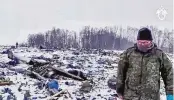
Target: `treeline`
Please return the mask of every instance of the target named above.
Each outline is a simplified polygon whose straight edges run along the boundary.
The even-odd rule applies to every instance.
[[[80,37],[81,41],[80,43],[82,44],[82,48],[89,49],[110,49],[108,50],[115,49],[119,50],[126,49],[128,47],[133,45],[133,42],[130,41],[126,38],[122,36],[121,37],[121,33],[119,33],[118,27],[113,27],[97,28],[93,28],[89,26],[85,26],[87,27],[84,27],[80,33]]]
[[[73,31],[70,31],[57,28],[59,29],[52,28],[54,29],[51,30],[46,32],[46,33],[30,34],[28,37],[28,45],[32,47],[40,47],[52,49],[55,48],[53,49],[58,49],[65,48],[63,49],[70,48],[79,48],[79,43],[77,39],[77,33]]]
[[[116,27],[93,28],[95,27],[86,26],[78,33],[74,31],[64,30],[65,29],[54,28],[44,33],[30,34],[28,37],[28,46],[33,47],[41,47],[41,46],[48,49],[66,49],[70,48],[87,49],[85,50],[94,49],[107,49],[111,50],[115,49],[120,50],[125,49],[133,45],[136,41],[137,33],[139,29],[137,28],[129,27],[125,28],[114,26]],[[156,43],[158,47],[168,52],[173,52],[173,31],[170,31],[166,29],[164,30],[160,30],[157,28],[153,26],[147,26],[148,28],[152,30],[152,34],[154,38],[154,42]]]

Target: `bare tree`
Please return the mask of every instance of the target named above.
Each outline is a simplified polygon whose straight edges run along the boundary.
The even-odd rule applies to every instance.
[[[76,31],[72,31],[56,28],[58,29],[54,28],[51,30],[46,31],[48,32],[35,34],[30,34],[28,37],[28,45],[33,47],[42,45],[48,48],[57,48],[61,49],[74,48],[82,48],[87,50],[94,49],[126,49],[134,44],[136,41],[137,34],[139,29],[137,28],[132,27],[128,26],[125,30],[123,27],[114,26],[114,27],[95,28],[95,27],[86,26],[78,33],[74,32]],[[152,26],[146,26],[150,29],[151,29],[154,41],[157,45],[159,48],[164,49],[169,52],[171,52],[173,49],[173,39],[172,34],[173,36],[173,31],[165,30],[160,30],[156,27]]]

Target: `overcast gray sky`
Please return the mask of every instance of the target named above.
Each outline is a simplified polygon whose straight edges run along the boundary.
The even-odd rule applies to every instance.
[[[44,32],[49,29],[52,29],[52,27],[60,28],[64,28],[72,30],[78,31],[85,25],[89,25],[99,27],[105,26],[120,25],[127,26],[125,25],[133,26],[137,27],[145,25],[155,25],[161,28],[167,28],[172,29],[173,17],[173,4],[172,0],[0,0],[0,44],[15,44],[18,40],[19,42],[24,41],[27,39],[28,34],[33,33]],[[156,14],[157,9],[162,6],[165,8],[168,13],[165,20],[161,21],[158,18]]]

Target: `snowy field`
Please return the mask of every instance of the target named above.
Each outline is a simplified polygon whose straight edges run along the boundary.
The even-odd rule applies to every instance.
[[[49,52],[32,48],[20,48],[13,50],[13,53],[20,58],[26,60],[24,61],[28,61],[33,57],[38,57],[42,56],[43,57],[52,59],[53,55],[57,54],[60,58],[55,60],[57,61],[55,62],[62,62],[64,66],[60,66],[62,69],[67,70],[72,69],[67,67],[68,64],[73,64],[71,65],[76,66],[80,67],[75,70],[79,70],[89,75],[92,77],[95,84],[94,86],[93,84],[92,90],[88,93],[80,93],[79,90],[82,84],[82,82],[73,80],[69,78],[63,79],[62,78],[58,79],[59,84],[59,88],[63,90],[67,89],[70,94],[71,94],[72,98],[64,99],[66,98],[63,99],[64,96],[63,96],[57,100],[115,100],[114,98],[115,98],[114,94],[116,94],[115,90],[110,89],[107,85],[107,83],[108,79],[112,77],[114,75],[116,75],[117,69],[117,64],[119,59],[118,55],[123,51],[114,51],[112,55],[106,55],[92,54],[88,54],[80,53],[79,55],[75,55],[74,56],[73,51],[57,51]],[[25,95],[28,90],[30,95],[31,100],[46,100],[49,98],[49,94],[46,88],[40,89],[37,84],[37,83],[41,82],[39,80],[31,78],[27,76],[22,73],[16,73],[15,71],[11,71],[7,68],[5,67],[1,64],[0,67],[0,74],[4,73],[0,76],[13,82],[13,84],[12,85],[0,86],[0,100],[24,100],[24,93]],[[25,63],[21,63],[15,66],[9,66],[12,68],[16,70],[25,70],[31,66],[32,65],[28,65]],[[12,61],[8,58],[7,54],[0,54],[0,63],[9,63],[7,62]],[[166,100],[165,98],[164,88],[161,88],[161,96],[161,100]],[[0,52],[2,52],[6,49],[0,48]],[[172,55],[169,55],[173,62],[174,61]],[[11,94],[12,96],[13,94],[14,99],[10,99]],[[3,91],[8,91],[9,88],[11,93],[7,92]],[[64,84],[68,82],[70,84]],[[162,83],[161,87],[164,85]]]

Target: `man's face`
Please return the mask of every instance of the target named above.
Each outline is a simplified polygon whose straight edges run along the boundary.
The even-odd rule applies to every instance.
[[[139,47],[143,47],[147,48],[151,46],[152,41],[146,40],[139,40],[138,39],[137,44]]]
[[[152,45],[152,41],[146,40],[138,40],[137,42],[137,46],[139,50],[143,52],[147,52],[151,46]]]

